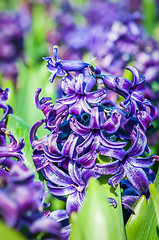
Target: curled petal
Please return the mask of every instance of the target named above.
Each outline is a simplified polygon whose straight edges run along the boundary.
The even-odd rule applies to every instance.
[[[133,140],[131,147],[128,149],[127,154],[130,156],[140,156],[144,151],[147,143],[147,139],[145,134],[142,129],[138,126],[137,125],[136,130],[134,129],[131,135],[131,136]]]
[[[84,89],[84,93],[86,93],[90,92],[95,85],[96,83],[96,79],[92,76],[88,75],[90,76],[85,76],[85,79],[86,85]]]
[[[80,174],[80,170],[77,166],[76,162],[74,161],[70,161],[68,167],[68,171],[70,176],[74,183],[76,183],[78,185],[85,185],[85,184],[82,179]]]
[[[124,207],[124,208],[132,210],[134,212],[133,206],[136,204],[139,199],[139,196],[135,196],[132,195],[128,196],[122,196],[121,200],[122,198],[122,204]]]
[[[133,81],[134,79],[132,86],[136,86],[139,82],[139,74],[136,68],[132,66],[128,66],[125,68],[132,72],[133,76]]]
[[[144,91],[146,87],[145,78],[146,77],[142,76],[141,75],[139,83],[135,86],[135,91],[139,92],[143,92]]]
[[[83,84],[84,76],[81,74],[79,74],[77,78],[77,80],[75,85],[75,89],[78,94],[83,94],[84,93],[83,86],[84,88]]]
[[[93,109],[92,107],[92,113],[90,119],[90,126],[89,124],[90,130],[93,129],[100,129],[99,120],[99,114],[98,107],[94,107]]]
[[[86,147],[90,146],[94,139],[94,136],[92,132],[90,132],[83,142],[79,145],[76,147],[76,150],[78,154],[82,153],[84,150],[84,148],[88,148]]]
[[[49,82],[51,82],[51,84],[54,80],[57,74],[58,70],[56,69],[55,69],[51,71],[52,73],[49,77]]]
[[[61,60],[60,62],[61,68],[62,70],[69,71],[80,71],[87,67],[88,67],[89,64],[84,62],[80,60]]]
[[[69,112],[69,113],[76,116],[80,116],[82,112],[83,109],[82,108],[80,99],[77,99],[75,103],[71,106],[70,105]]]
[[[86,185],[87,188],[89,181],[90,178],[95,178],[96,179],[100,177],[100,175],[96,173],[95,172],[92,167],[92,169],[84,169],[83,167],[82,172],[82,178]]]
[[[136,102],[140,102],[143,103],[143,101],[144,97],[142,96],[140,92],[134,92],[131,94],[131,98],[133,98]]]
[[[33,157],[33,161],[35,165],[36,169],[36,171],[38,171],[46,167],[49,163],[48,159],[47,161],[46,158],[47,157],[37,156],[33,156],[32,159]]]
[[[75,192],[74,193],[69,195],[67,199],[66,206],[66,210],[68,215],[70,216],[72,212],[78,212],[80,205],[79,201],[78,203],[77,191]]]
[[[125,150],[121,148],[122,149],[112,149],[111,147],[107,147],[101,146],[98,148],[98,153],[105,156],[109,156],[109,157],[117,159],[121,161],[122,161],[126,154],[126,151]]]
[[[95,172],[96,172],[103,175],[104,173],[104,175],[108,175],[117,174],[115,173],[119,172],[120,168],[119,165],[119,161],[117,161],[119,160],[108,163],[104,164],[96,163],[94,167]]]
[[[69,175],[68,175],[60,169],[53,164],[48,164],[43,170],[46,178],[53,183],[58,185],[65,186],[66,186],[66,187],[71,185],[72,183],[73,185],[73,182],[70,177]]]
[[[91,151],[75,159],[73,160],[75,160],[79,163],[85,168],[90,168],[94,166],[92,165],[94,165],[97,158],[97,153],[95,151]]]
[[[39,95],[42,90],[41,88],[37,88],[36,92],[35,93],[34,99],[36,107],[41,110],[41,106],[39,100]]]
[[[48,233],[47,232],[53,235],[52,239],[55,239],[60,240],[61,238],[60,228],[60,224],[55,221],[52,217],[49,216],[47,217],[40,218],[33,222],[33,223],[30,227],[30,231],[33,233],[39,233],[44,232]]]
[[[101,125],[102,130],[103,129],[108,133],[113,133],[117,131],[120,126],[121,115],[119,113],[115,112],[113,112],[111,116],[105,123]]]
[[[86,97],[88,102],[91,103],[98,103],[102,101],[106,96],[106,90],[98,90],[98,91],[87,93]]]
[[[153,105],[148,99],[144,99],[143,104],[144,104],[149,107],[150,111],[150,116],[152,117],[152,121],[153,121],[155,117],[155,111],[156,113],[155,108]]]
[[[44,120],[39,120],[41,121],[36,122],[32,127],[30,130],[29,137],[30,143],[32,144],[35,139],[36,141],[36,134],[37,130],[44,122]]]
[[[152,156],[145,158],[131,158],[131,163],[134,167],[147,168],[152,166],[157,159],[157,161],[159,160],[159,156],[155,155],[152,155]]]
[[[124,142],[117,142],[113,141],[115,142],[108,140],[103,134],[101,130],[100,132],[100,141],[103,146],[110,148],[110,147],[114,149],[118,148],[122,148],[128,143]]]
[[[68,138],[64,144],[62,150],[62,155],[64,156],[68,156],[71,160],[73,157],[73,155],[75,148],[78,138],[78,136],[73,133],[71,134],[70,134]]]
[[[71,185],[67,187],[55,186],[53,185],[48,182],[47,185],[48,188],[50,192],[53,196],[63,196],[74,193],[76,190],[75,186]]]
[[[66,97],[68,96],[66,96],[62,98],[57,99],[57,103],[63,104],[67,104],[67,105],[75,103],[77,98],[76,99],[76,94],[75,94],[71,96]]]
[[[124,166],[126,176],[133,186],[143,194],[145,194],[147,192],[149,184],[149,181],[146,175],[146,174],[142,168],[139,168],[135,167],[132,165],[127,161]]]
[[[123,77],[116,77],[114,78],[115,88],[115,92],[116,92],[121,95],[125,98],[128,98],[129,96],[130,89],[132,85],[132,82],[129,80]]]
[[[79,123],[75,117],[72,117],[70,122],[70,126],[72,130],[76,133],[80,135],[85,135],[89,133],[90,129],[89,127],[82,125],[84,124]]]
[[[44,155],[46,159],[47,160],[51,162],[53,162],[57,163],[61,162],[65,160],[65,156],[63,156],[60,154],[54,155],[47,151],[49,150],[45,149],[47,148],[43,146],[44,154]]]
[[[141,126],[144,130],[145,132],[146,130],[149,126],[152,121],[152,116],[151,118],[150,114],[145,111],[139,111],[137,115],[138,118],[140,123],[141,123]]]
[[[106,89],[109,89],[116,92],[126,98],[126,96],[127,98],[129,94],[128,92],[131,85],[132,84],[131,81],[128,80],[124,78],[117,78],[114,76],[110,74],[109,75],[105,75],[103,78],[104,86],[105,84]]]
[[[4,112],[1,118],[3,119],[1,120],[5,120],[7,115],[11,113],[13,113],[13,111],[11,107],[3,102],[0,103],[0,109],[1,107],[4,111]]]
[[[80,102],[82,108],[85,113],[91,114],[91,108],[87,102],[87,97],[83,95]]]
[[[57,141],[58,137],[58,133],[52,133],[48,139],[48,149],[51,154],[56,155],[61,155],[61,153],[59,149],[58,148]]]
[[[57,222],[60,221],[67,219],[68,219],[69,216],[67,215],[66,210],[62,209],[58,209],[60,210],[56,210],[50,213],[50,216],[54,218]]]
[[[117,184],[119,184],[121,180],[125,177],[125,172],[122,166],[121,167],[120,172],[113,176],[114,177],[109,178],[108,182],[109,184],[110,185],[114,187],[115,188]]]

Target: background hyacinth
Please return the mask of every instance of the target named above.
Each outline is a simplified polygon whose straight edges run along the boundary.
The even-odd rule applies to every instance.
[[[27,239],[94,240],[117,239],[121,240],[142,239],[158,239],[159,213],[159,201],[158,148],[159,144],[158,137],[158,111],[159,43],[159,7],[158,0],[127,1],[109,0],[59,0],[0,0],[0,7],[0,114],[0,239],[10,240]]]

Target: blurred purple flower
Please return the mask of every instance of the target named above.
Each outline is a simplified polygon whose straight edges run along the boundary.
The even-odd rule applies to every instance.
[[[17,73],[17,69],[16,62],[19,58],[23,59],[24,57],[23,50],[24,52],[24,36],[25,34],[28,30],[30,23],[30,17],[27,11],[21,10],[23,12],[12,12],[14,11],[2,12],[0,14],[0,27],[1,31],[0,38],[0,71],[4,77],[14,80],[14,85],[16,85]]]

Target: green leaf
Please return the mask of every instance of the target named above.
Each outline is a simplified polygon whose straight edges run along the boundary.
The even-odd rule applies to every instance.
[[[156,214],[152,199],[152,197],[151,195],[146,209],[143,215],[142,220],[139,225],[137,229],[135,229],[135,232],[131,232],[132,236],[131,240],[132,239],[139,240],[157,240],[159,239],[158,230],[158,226]],[[156,176],[155,183],[156,188],[159,189],[159,170]]]
[[[101,184],[101,188],[104,192],[105,196],[105,198],[114,198],[117,203],[117,208],[111,207],[111,212],[110,216],[112,220],[113,224],[113,226],[117,226],[115,228],[116,235],[118,236],[118,239],[126,239],[125,235],[125,231],[123,217],[122,207],[121,200],[121,196],[120,185],[118,184],[116,188],[116,189],[111,186],[108,183],[108,179],[111,177],[109,176],[104,175],[100,177],[99,180]]]
[[[82,238],[83,236],[81,235],[83,235],[81,227],[80,227],[78,214],[75,212],[74,211],[71,215],[71,229],[72,227],[71,232],[70,240],[86,240]]]
[[[18,142],[21,138],[24,138],[24,141],[25,145],[22,151],[24,154],[24,162],[28,168],[34,172],[35,178],[37,180],[39,180],[38,174],[37,173],[31,155],[32,157],[32,148],[29,141],[29,132],[30,128],[29,127],[23,119],[13,114],[9,114],[7,120],[7,130],[9,130],[15,137]]]
[[[117,221],[114,217],[114,209],[112,205],[111,207],[101,187],[101,186],[97,180],[91,179],[89,186],[87,191],[86,198],[81,209],[77,215],[77,216],[74,214],[71,219],[72,223],[72,227],[71,240],[77,239],[80,240],[107,240],[105,239],[122,240],[126,238],[124,237],[122,231],[123,231],[122,227],[120,230],[121,223]]]
[[[126,231],[127,240],[132,240],[136,239],[135,234],[137,231],[143,219],[147,205],[147,201],[145,196],[143,194],[139,200],[134,210],[135,213],[131,214],[131,215],[125,227]]]
[[[144,20],[143,18],[143,23],[148,33],[151,35],[153,34],[154,29],[157,17],[157,13],[156,2],[155,0],[143,0],[142,4],[143,10]]]
[[[19,70],[20,72],[18,80],[18,85],[19,87],[17,95],[17,106],[14,110],[15,115],[16,115],[22,118],[26,121],[29,126],[31,126],[37,121],[40,119],[44,118],[43,112],[36,108],[34,101],[34,98],[35,92],[38,88],[42,88],[42,92],[40,94],[40,99],[43,97],[50,97],[54,100],[52,101],[55,102],[56,96],[56,80],[52,84],[48,81],[50,73],[47,70],[45,61],[42,62],[37,65],[28,67],[28,69],[23,63],[19,63]],[[61,81],[58,78],[57,81]]]
[[[26,238],[19,232],[12,228],[8,227],[5,223],[1,222],[0,223],[0,239],[3,240],[26,240]]]
[[[156,213],[158,224],[159,227],[159,193],[156,188],[154,184],[150,184],[149,187],[150,192],[152,199],[156,212]]]
[[[117,207],[115,208],[112,207],[111,210],[111,215],[113,220],[112,220],[114,224],[116,227],[116,232],[119,237],[120,235],[119,239],[125,239],[125,231],[123,217],[122,207],[121,200],[121,196],[120,185],[118,184],[116,188],[116,189],[111,186],[108,184],[108,180],[111,176],[104,175],[100,177],[99,180],[101,184],[101,187],[104,192],[105,196],[105,198],[114,198],[117,203]],[[105,163],[110,162],[110,158],[105,156],[103,156],[99,154],[98,157],[99,164],[100,163]]]

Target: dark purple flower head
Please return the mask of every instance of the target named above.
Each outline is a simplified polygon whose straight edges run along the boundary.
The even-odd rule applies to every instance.
[[[57,54],[57,50],[55,47],[54,58],[54,66],[49,64],[49,70],[53,66],[54,70],[62,70],[64,74],[61,75],[61,86],[63,93],[63,97],[56,100],[53,106],[51,98],[45,97],[39,100],[39,95],[42,89],[37,89],[35,96],[35,101],[37,108],[43,112],[44,118],[33,125],[30,132],[30,139],[33,149],[33,160],[36,167],[37,171],[41,171],[46,180],[49,191],[56,197],[66,202],[66,211],[69,216],[72,211],[78,211],[83,203],[88,183],[89,178],[93,177],[97,178],[102,175],[111,175],[108,182],[113,187],[120,183],[122,179],[127,179],[140,197],[141,194],[149,195],[148,188],[151,180],[148,172],[155,161],[159,160],[157,155],[146,156],[151,153],[147,143],[146,131],[150,127],[155,116],[155,111],[153,106],[150,101],[144,98],[143,93],[145,89],[145,81],[144,77],[140,77],[136,68],[129,66],[127,68],[132,74],[132,81],[126,78],[113,75],[108,73],[102,75],[101,70],[91,65],[81,68],[77,68],[76,65],[80,61],[64,61],[60,60]],[[129,195],[123,198],[123,204],[133,210],[132,205],[139,197]],[[36,132],[43,123],[50,133],[40,139],[36,139]],[[117,104],[107,97],[107,92],[117,95],[125,99]],[[64,69],[67,63],[69,63],[69,69]],[[68,229],[65,229],[68,234]]]

